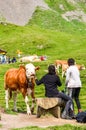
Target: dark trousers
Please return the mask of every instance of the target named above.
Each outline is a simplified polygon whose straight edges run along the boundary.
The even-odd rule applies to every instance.
[[[69,96],[61,92],[59,92],[57,96],[57,97],[61,98],[65,101],[67,102],[67,101],[71,100],[72,102],[72,98]]]
[[[77,88],[68,88],[68,93],[71,98],[75,100],[78,110],[81,109],[81,106],[79,98],[80,90],[82,88],[79,87]]]

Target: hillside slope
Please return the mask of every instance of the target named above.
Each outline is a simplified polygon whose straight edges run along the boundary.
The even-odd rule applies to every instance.
[[[51,9],[49,10],[53,12],[58,15],[59,15],[66,21],[70,22],[74,20],[79,20],[77,21],[86,23],[86,10],[85,6],[86,4],[85,0],[59,0],[61,1],[57,0],[45,0],[46,2],[45,4],[44,0],[13,0],[15,1],[9,0],[3,0],[5,1],[0,0],[0,22],[7,21],[5,22],[12,23],[18,25],[22,25],[22,26],[27,24],[30,19],[31,19],[33,14],[38,6],[42,7],[42,9]]]
[[[10,23],[12,23],[18,25],[25,25],[31,17],[37,6],[41,6],[46,9],[47,8],[48,8],[47,4],[45,4],[43,0],[12,0],[14,1],[10,0],[0,0],[0,20],[2,23],[4,19],[5,20]]]

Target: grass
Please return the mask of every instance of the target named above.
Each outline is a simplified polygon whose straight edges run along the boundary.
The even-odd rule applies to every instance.
[[[86,130],[85,126],[80,126],[82,127],[69,125],[64,125],[62,126],[57,126],[44,128],[35,127],[37,126],[23,128],[13,129],[11,130],[63,130],[61,129],[66,130],[66,129],[69,130],[76,130],[74,129],[79,130]]]
[[[64,4],[65,8],[65,11],[69,9],[70,10],[76,9],[77,7],[70,5],[68,6],[69,3],[66,2],[66,0],[65,1],[61,0],[62,1],[54,0],[46,0],[47,4],[48,3],[52,10],[43,10],[38,7],[33,15],[33,17],[27,25],[22,27],[10,24],[4,25],[0,24],[0,48],[6,50],[7,52],[7,56],[13,57],[14,55],[17,59],[17,63],[13,64],[0,64],[0,106],[4,108],[5,108],[5,101],[4,80],[4,75],[6,71],[10,68],[14,67],[18,68],[21,63],[18,58],[16,53],[18,49],[22,52],[22,56],[37,54],[38,56],[45,55],[47,56],[47,60],[42,62],[34,63],[35,67],[39,65],[41,69],[37,72],[37,75],[38,79],[42,77],[41,76],[47,72],[43,71],[46,70],[49,64],[54,64],[55,60],[58,59],[64,59],[66,60],[71,57],[75,59],[78,64],[84,64],[86,67],[86,24],[75,20],[71,21],[73,22],[68,22],[63,19],[62,19],[61,15],[62,11],[58,8],[56,7],[59,7],[59,2]],[[84,110],[86,110],[86,105],[85,101],[86,97],[86,70],[82,70],[84,71],[80,71],[80,74],[82,83],[82,87],[80,95],[80,99],[83,111]],[[86,128],[82,127],[73,126],[67,125],[69,126],[64,125],[66,126],[56,127],[50,127],[46,129],[49,130],[59,130],[64,128],[64,130],[66,129],[75,130],[73,129],[81,130]],[[24,100],[21,94],[19,94],[17,103],[18,103],[17,107],[18,105],[19,110],[26,111],[26,107],[24,101]],[[44,87],[43,85],[39,86],[39,87],[35,86],[35,96],[38,97],[44,97]],[[62,80],[61,74],[61,72],[59,75],[61,79],[62,83],[62,87],[59,88],[60,91],[64,89],[65,85],[65,76]],[[11,99],[10,104],[10,110],[6,111],[9,113],[12,113],[11,108],[12,110],[13,102]],[[42,129],[43,128],[31,127],[27,127],[29,128],[24,128],[24,130],[27,129],[34,129],[34,130],[38,129]],[[77,3],[80,7],[80,8],[85,5],[79,3]],[[77,109],[75,104],[75,111],[77,114]],[[39,46],[42,46],[42,49],[39,48]]]
[[[4,95],[4,87],[3,89],[4,81],[4,75],[7,69],[14,67],[19,67],[20,63],[21,64],[18,60],[17,53],[16,54],[17,49],[21,50],[23,52],[22,55],[29,55],[36,54],[40,56],[41,55],[45,55],[47,56],[47,60],[40,63],[41,62],[33,64],[38,65],[42,68],[37,73],[38,78],[40,78],[46,72],[43,70],[46,70],[48,65],[50,64],[54,64],[55,60],[58,59],[66,59],[66,61],[69,57],[73,57],[79,65],[80,64],[84,64],[86,67],[85,57],[86,59],[85,47],[86,49],[86,39],[85,35],[73,34],[69,34],[66,32],[60,32],[60,31],[44,29],[37,26],[30,26],[20,27],[12,25],[9,25],[5,26],[5,30],[7,30],[9,31],[7,31],[9,35],[6,35],[6,31],[4,33],[4,26],[0,24],[1,28],[0,32],[2,35],[0,44],[1,48],[5,49],[8,52],[7,55],[13,56],[15,55],[17,59],[17,63],[13,64],[1,64],[0,67],[0,74],[1,80],[0,78],[1,86],[0,90],[2,94],[2,98],[0,104],[1,106],[5,106]],[[83,100],[83,96],[86,97],[85,94],[85,86],[86,70],[84,70],[79,73],[81,73],[82,87],[80,99],[81,99],[82,108],[85,110],[85,97]],[[35,89],[36,97],[43,96],[44,96],[44,88],[42,84],[40,87],[36,87]],[[61,88],[58,89],[60,90],[64,89],[65,76],[62,80],[61,76],[61,72],[60,75],[59,75],[61,79],[63,84]],[[44,47],[41,49],[37,48],[38,45],[42,45]],[[12,30],[14,29],[15,31]],[[10,43],[10,48],[9,46]]]

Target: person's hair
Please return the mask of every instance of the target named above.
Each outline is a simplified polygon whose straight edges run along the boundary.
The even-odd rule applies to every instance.
[[[55,74],[56,74],[55,66],[53,65],[49,65],[48,68],[48,73],[52,75]]]
[[[69,58],[68,61],[68,65],[70,66],[75,64],[75,60],[73,58]]]

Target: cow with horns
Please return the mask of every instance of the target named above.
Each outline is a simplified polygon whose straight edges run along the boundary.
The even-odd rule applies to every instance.
[[[12,68],[8,70],[7,71],[4,76],[4,80],[5,96],[6,104],[6,108],[9,108],[9,99],[13,98],[12,97],[13,94],[14,108],[13,107],[14,111],[17,111],[16,100],[17,102],[17,95],[19,91],[21,92],[24,98],[27,108],[27,114],[31,115],[29,114],[33,113],[34,109],[34,105],[35,99],[34,93],[35,79],[35,74],[37,69],[38,71],[39,67],[35,67],[32,63],[30,63],[25,66],[22,65],[18,68]],[[31,95],[32,101],[32,105],[30,110],[28,96],[29,96]]]

